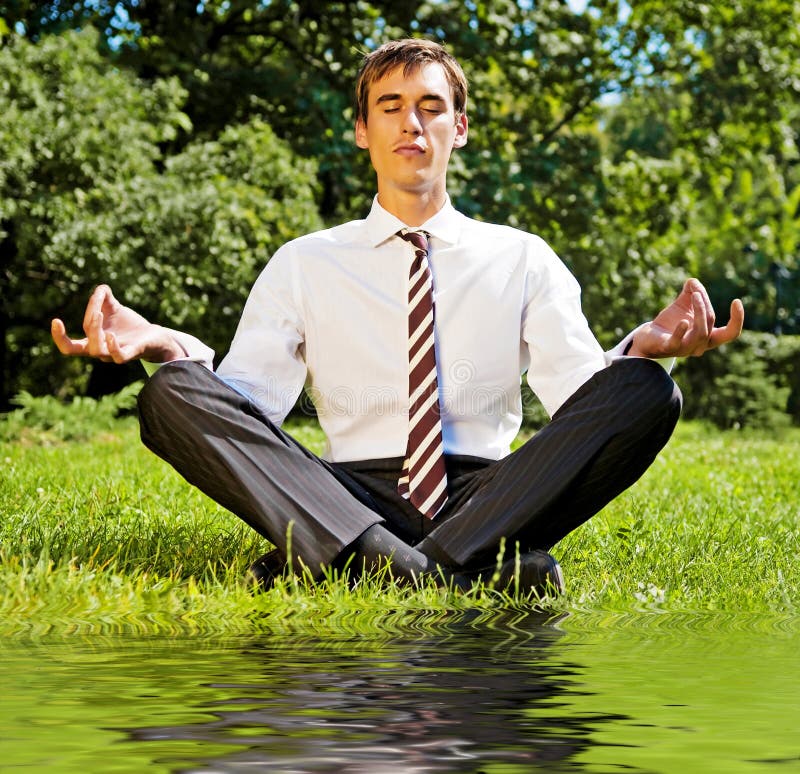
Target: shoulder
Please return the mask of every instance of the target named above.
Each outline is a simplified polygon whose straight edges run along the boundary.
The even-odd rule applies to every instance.
[[[457,212],[461,225],[461,237],[463,242],[469,244],[477,242],[484,244],[489,243],[494,245],[494,252],[516,248],[520,252],[525,254],[529,258],[545,260],[549,261],[554,259],[558,260],[554,251],[550,246],[541,236],[515,227],[478,220]]]
[[[294,278],[312,268],[314,264],[327,256],[339,254],[347,247],[364,243],[365,228],[363,219],[348,222],[297,237],[285,243],[274,252],[266,264],[259,279],[268,279],[273,282],[275,278],[282,277],[287,279]]]
[[[317,248],[325,246],[343,246],[358,242],[363,242],[366,234],[366,220],[354,220],[328,228],[300,236],[284,244],[275,254],[276,257],[279,253],[289,253],[297,255],[313,251]]]
[[[573,294],[580,289],[577,281],[567,266],[548,243],[540,236],[515,227],[479,221],[461,214],[462,224],[460,240],[462,245],[468,245],[470,251],[479,251],[493,267],[502,267],[523,277],[527,294]]]

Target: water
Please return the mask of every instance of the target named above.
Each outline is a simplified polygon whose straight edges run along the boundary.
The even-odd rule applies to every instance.
[[[355,635],[262,635],[220,640],[210,637],[163,638],[83,637],[30,640],[5,639],[0,647],[0,771],[66,772],[326,772],[366,774],[456,772],[511,774],[533,771],[608,772],[800,772],[800,688],[797,622],[645,614],[614,619],[574,615],[558,623],[530,615],[493,623],[461,621],[437,629]]]

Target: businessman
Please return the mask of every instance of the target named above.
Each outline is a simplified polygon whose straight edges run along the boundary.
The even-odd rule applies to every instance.
[[[435,42],[402,40],[385,44],[365,57],[356,86],[355,143],[370,154],[378,190],[368,216],[284,244],[272,257],[252,288],[228,353],[214,372],[213,354],[199,339],[152,323],[118,301],[108,286],[100,285],[87,302],[83,339],[70,339],[61,320],[52,322],[52,336],[61,352],[121,363],[140,358],[151,375],[139,398],[142,441],[190,481],[270,540],[277,548],[254,565],[253,572],[266,586],[291,553],[293,564],[319,579],[327,567],[371,569],[387,563],[395,579],[428,579],[465,589],[478,578],[541,592],[563,589],[561,569],[549,549],[642,476],[669,438],[680,413],[681,396],[669,374],[671,358],[699,355],[739,336],[745,315],[740,300],[732,301],[729,323],[718,328],[708,295],[699,280],[688,279],[674,302],[607,352],[598,345],[581,310],[578,283],[543,239],[519,230],[472,220],[452,208],[445,181],[451,153],[468,142],[467,82],[457,61]],[[280,426],[305,385],[312,395],[328,445],[319,458],[286,434]],[[548,425],[512,454],[509,447],[521,423],[520,381],[523,373],[552,418]]]

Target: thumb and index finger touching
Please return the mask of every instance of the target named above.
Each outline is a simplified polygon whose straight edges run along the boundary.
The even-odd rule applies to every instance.
[[[740,335],[743,328],[744,318],[744,309],[742,301],[736,297],[731,303],[729,321],[722,327],[713,327],[716,320],[714,309],[705,287],[700,281],[694,278],[690,278],[685,282],[682,293],[688,296],[690,307],[692,303],[691,299],[695,299],[695,313],[705,313],[708,334],[707,345],[704,349],[712,349],[734,340]]]
[[[111,311],[117,302],[109,285],[100,284],[94,289],[88,301],[83,320],[83,330],[86,335],[82,338],[73,339],[67,334],[64,322],[58,318],[54,318],[51,322],[51,335],[57,347],[62,354],[69,356],[94,356],[103,359],[109,359],[108,349],[105,341],[106,335],[103,330],[103,321],[104,311]]]

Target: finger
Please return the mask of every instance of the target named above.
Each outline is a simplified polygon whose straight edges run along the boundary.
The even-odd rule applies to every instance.
[[[709,332],[707,325],[707,320],[705,307],[701,293],[696,291],[692,293],[692,318],[682,343],[682,350],[681,355],[696,355],[708,348]]]
[[[105,338],[106,348],[111,359],[116,363],[120,363],[124,362],[122,359],[122,354],[120,350],[120,346],[114,334],[110,332],[105,332]]]
[[[699,280],[693,278],[690,281],[694,293],[699,293],[702,300],[706,322],[706,327],[709,332],[713,330],[716,317],[712,303],[705,287]]]
[[[107,332],[105,336],[106,342],[106,347],[111,360],[118,364],[128,363],[132,359],[132,353],[134,348],[130,346],[124,347],[120,345],[118,340],[113,333]]]
[[[96,287],[88,300],[83,322],[84,330],[88,335],[87,327],[90,325],[96,314],[101,313],[106,302],[114,303],[115,299],[109,285],[101,284]]]
[[[684,284],[679,294],[676,299],[675,303],[683,309],[688,311],[692,309],[692,295],[695,289],[695,284],[697,281],[693,279],[688,279]]]
[[[78,356],[86,354],[86,339],[74,340],[67,336],[65,327],[62,321],[56,318],[51,321],[51,335],[57,347],[62,354],[70,356]]]
[[[744,319],[744,310],[743,305],[740,299],[735,299],[731,304],[729,321],[726,326],[714,329],[710,337],[709,346],[716,347],[734,340],[740,336],[743,327]]]
[[[732,320],[738,336],[742,332],[745,316],[743,302],[739,298],[732,300],[730,311],[729,325]]]
[[[710,302],[705,292],[695,291],[693,294],[693,310],[695,317],[695,329],[701,339],[707,340],[713,327],[714,318],[713,309],[709,316],[708,309]]]
[[[666,346],[664,356],[681,356],[684,351],[684,338],[689,330],[690,324],[689,320],[683,319],[676,326]]]
[[[99,311],[94,314],[85,330],[87,335],[88,351],[92,356],[104,359],[109,357],[108,350],[106,344],[106,337],[103,328],[103,322],[104,318],[102,312]]]

